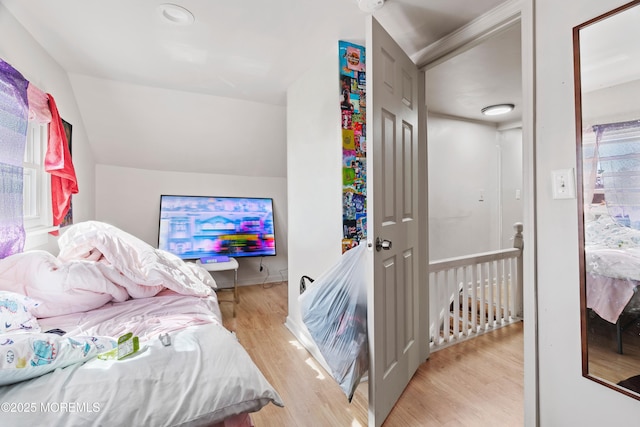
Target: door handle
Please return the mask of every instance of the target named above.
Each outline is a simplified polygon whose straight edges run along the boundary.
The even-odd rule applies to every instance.
[[[387,250],[391,249],[392,245],[392,242],[388,240],[383,240],[378,237],[377,239],[376,237],[376,251]]]

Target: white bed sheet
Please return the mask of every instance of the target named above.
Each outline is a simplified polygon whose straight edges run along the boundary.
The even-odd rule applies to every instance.
[[[213,322],[222,324],[222,318],[216,294],[205,297],[196,297],[180,295],[166,288],[153,297],[148,298],[132,299],[123,303],[111,302],[97,309],[82,313],[76,313],[60,316],[37,319],[42,331],[47,331],[53,329],[61,329],[68,335],[94,335],[118,337],[128,332],[132,332],[142,340],[154,338],[162,333],[175,331],[190,325],[209,323]]]
[[[585,256],[586,268],[588,272],[602,276],[620,279],[640,280],[640,234],[640,230],[634,229],[620,225],[611,217],[607,215],[603,215],[585,224]]]
[[[640,280],[640,231],[629,227],[623,226],[605,212],[601,212],[585,223],[585,252],[587,307],[592,309],[601,317],[611,323],[616,323],[619,317],[631,300]]]
[[[155,297],[108,304],[100,309],[39,320],[43,331],[58,328],[70,334],[94,334],[117,336],[130,331],[139,336],[141,349],[139,353],[122,360],[107,360],[93,359],[81,365],[74,365],[31,380],[0,388],[0,417],[2,425],[21,426],[47,425],[52,426],[201,426],[214,424],[234,415],[256,411],[271,402],[283,407],[281,399],[231,332],[222,326],[215,296],[203,298],[179,295],[167,290]],[[162,333],[169,333],[171,345],[165,347],[157,336]]]

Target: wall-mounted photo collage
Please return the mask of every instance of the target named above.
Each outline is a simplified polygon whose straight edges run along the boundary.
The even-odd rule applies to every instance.
[[[366,98],[365,47],[340,40],[339,44],[340,70],[340,98],[342,133],[343,165],[343,232],[342,249],[343,253],[355,246],[366,237]]]

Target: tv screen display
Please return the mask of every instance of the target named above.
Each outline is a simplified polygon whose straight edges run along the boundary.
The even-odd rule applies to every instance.
[[[160,206],[159,240],[158,247],[183,259],[195,259],[219,256],[243,257],[256,256],[269,256],[276,255],[276,251],[273,210],[273,202],[271,198],[216,197],[161,195]]]

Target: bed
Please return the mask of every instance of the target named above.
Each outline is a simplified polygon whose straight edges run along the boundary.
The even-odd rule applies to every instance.
[[[281,398],[251,359],[233,333],[224,328],[215,292],[215,283],[206,270],[193,263],[187,263],[168,253],[158,250],[117,228],[101,222],[89,221],[70,226],[59,240],[60,252],[58,256],[42,251],[30,251],[10,256],[0,261],[0,314],[2,321],[0,339],[0,416],[3,425],[100,426],[252,426],[250,414],[269,404],[284,406]],[[122,358],[132,346],[133,336],[137,337],[139,350]],[[120,337],[130,338],[125,342],[117,344]]]
[[[640,147],[639,121],[625,121],[584,127],[582,148],[584,195],[584,233],[587,298],[587,306],[608,322],[618,324],[622,313],[638,311],[640,307],[637,289],[640,282],[640,210],[639,174],[640,166],[638,151]]]
[[[640,231],[622,225],[609,215],[603,214],[585,223],[585,262],[587,273],[587,307],[592,309],[604,319],[612,323],[616,323],[626,306],[630,303],[640,282]]]
[[[634,320],[640,313],[640,230],[626,226],[617,219],[603,211],[585,223],[585,252],[587,308],[591,309],[603,319],[617,326],[617,352],[622,354],[622,332],[625,326],[622,321],[622,314],[631,314]]]

